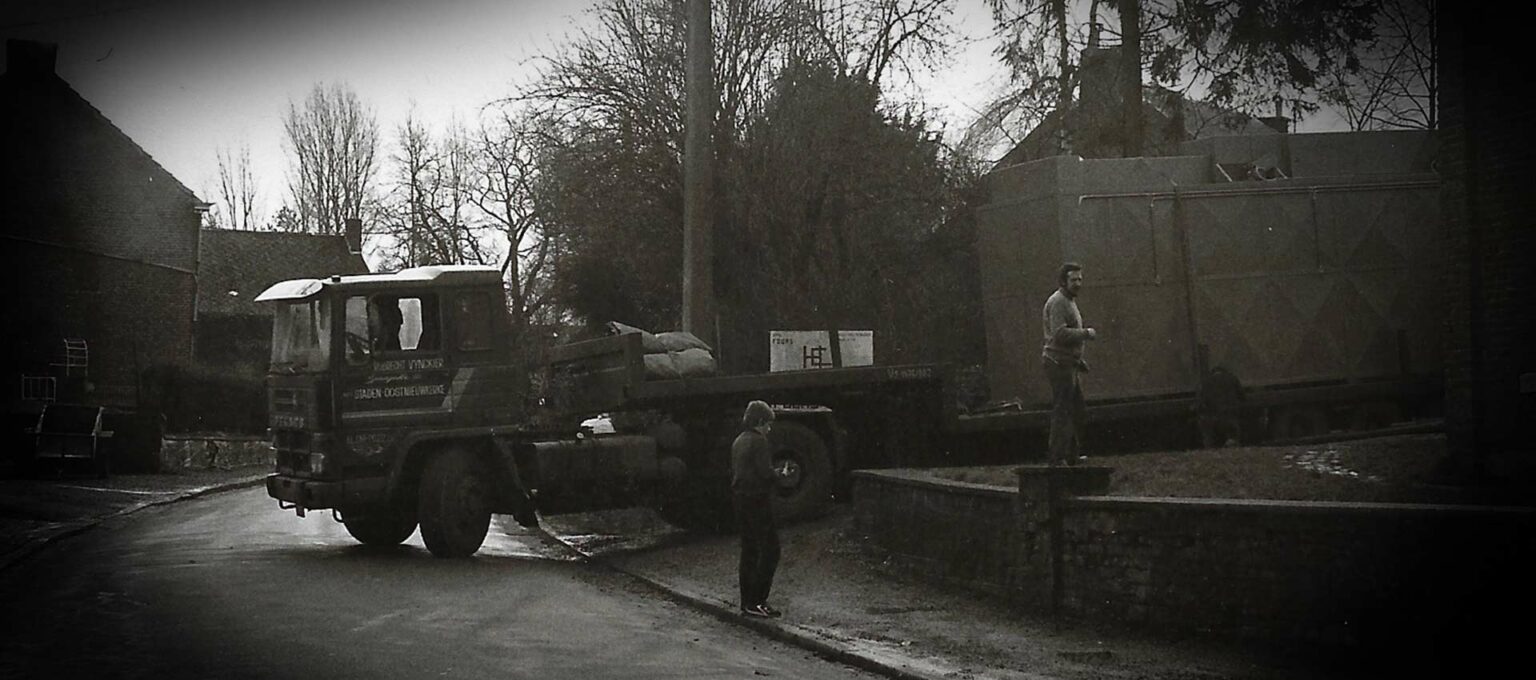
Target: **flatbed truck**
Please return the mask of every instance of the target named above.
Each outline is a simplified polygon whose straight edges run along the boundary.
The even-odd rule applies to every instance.
[[[631,333],[556,346],[548,363],[549,397],[541,407],[525,408],[525,370],[516,362],[499,271],[492,267],[430,265],[394,273],[293,280],[275,284],[257,298],[276,306],[269,391],[269,423],[277,470],[265,481],[270,496],[302,516],[309,510],[333,510],[354,537],[366,544],[399,544],[419,526],[425,546],[436,556],[462,557],[479,550],[493,514],[509,514],[525,525],[536,525],[539,515],[646,503],[683,526],[710,527],[728,516],[728,450],[745,403],[758,398],[776,405],[778,420],[770,438],[780,482],[775,511],[788,521],[824,512],[841,480],[854,467],[929,464],[937,415],[942,409],[942,371],[935,365],[877,366],[662,380],[646,379],[640,335]],[[580,426],[584,418],[610,413],[617,431],[598,435]]]

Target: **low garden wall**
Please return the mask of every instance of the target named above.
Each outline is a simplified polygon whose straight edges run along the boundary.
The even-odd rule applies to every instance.
[[[275,462],[268,438],[263,436],[224,434],[187,434],[183,435],[164,435],[160,451],[161,470],[166,471],[254,466],[273,466]]]
[[[859,529],[900,565],[928,577],[1003,596],[1022,607],[1072,618],[1136,625],[1164,631],[1210,632],[1226,636],[1335,645],[1383,644],[1486,629],[1490,611],[1502,608],[1525,617],[1533,598],[1528,572],[1536,563],[1536,508],[1516,508],[1113,497],[1093,495],[1107,488],[1109,469],[1023,466],[1016,489],[947,481],[922,471],[857,471],[853,495]]]

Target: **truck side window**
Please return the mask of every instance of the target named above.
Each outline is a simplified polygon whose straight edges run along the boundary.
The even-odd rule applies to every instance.
[[[455,327],[458,334],[458,349],[463,350],[482,350],[491,348],[493,335],[493,298],[487,293],[464,293],[456,296],[453,310]]]
[[[361,296],[352,296],[346,300],[345,307],[344,333],[345,341],[344,348],[347,362],[354,365],[366,363],[370,357],[372,349],[370,338],[370,318],[367,298]]]
[[[405,324],[404,301],[392,296],[379,295],[372,298],[369,307],[369,317],[371,345],[374,351],[398,351],[405,348],[402,336],[407,327]],[[414,347],[414,335],[411,342]]]
[[[374,350],[379,351],[434,351],[440,349],[441,341],[440,322],[436,295],[402,297],[381,295],[373,297],[370,313]]]
[[[418,298],[419,327],[421,330],[414,349],[429,351],[435,351],[440,350],[442,345],[440,315],[437,295],[429,294]]]

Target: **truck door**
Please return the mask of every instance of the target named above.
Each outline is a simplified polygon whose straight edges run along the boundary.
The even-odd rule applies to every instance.
[[[444,352],[440,308],[437,293],[390,293],[349,296],[346,301],[344,326],[348,342],[337,403],[349,447],[360,456],[370,457],[408,430],[440,425],[448,420],[451,367]]]

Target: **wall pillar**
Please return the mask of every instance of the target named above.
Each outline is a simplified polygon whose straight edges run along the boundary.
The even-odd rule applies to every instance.
[[[1054,617],[1059,611],[1063,571],[1062,516],[1066,499],[1072,496],[1097,494],[1108,490],[1112,468],[1097,466],[1061,466],[1027,465],[1014,469],[1019,481],[1015,515],[1018,533],[1033,540],[1021,541],[1018,558],[1023,572],[1034,577],[1022,579],[1018,585],[1021,597],[1033,605],[1048,607]]]

